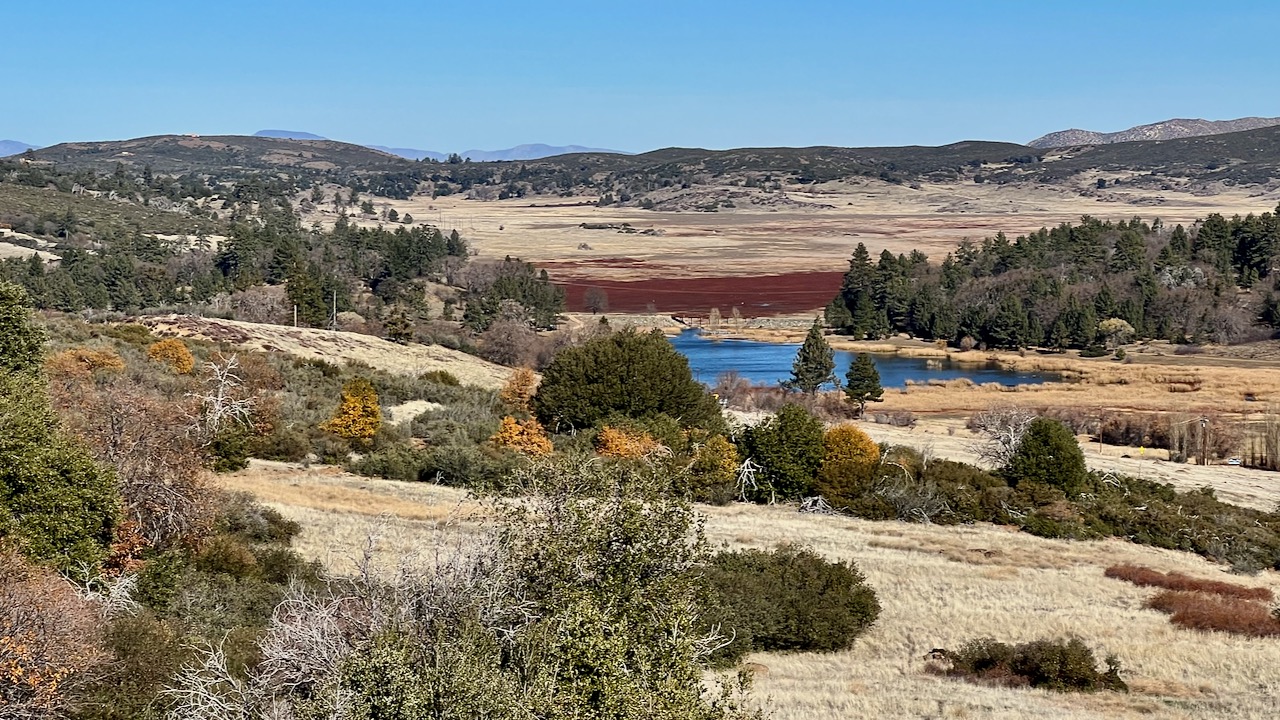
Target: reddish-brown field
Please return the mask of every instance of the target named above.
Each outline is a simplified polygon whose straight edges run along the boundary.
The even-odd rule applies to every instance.
[[[584,277],[552,270],[551,279],[565,290],[567,308],[571,311],[586,311],[584,296],[590,288],[599,288],[607,294],[608,312],[627,313],[657,312],[691,316],[706,316],[712,308],[718,308],[727,319],[735,306],[743,317],[773,316],[806,311],[825,306],[840,289],[842,272],[804,272],[756,276],[684,277],[661,277],[632,281],[610,280]]]

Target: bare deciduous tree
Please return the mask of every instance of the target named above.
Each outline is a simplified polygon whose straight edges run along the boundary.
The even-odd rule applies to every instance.
[[[240,364],[237,356],[232,355],[219,362],[208,362],[204,364],[205,373],[203,390],[187,395],[199,403],[201,410],[194,427],[202,441],[207,444],[222,431],[233,424],[250,425],[256,400],[244,393],[245,383],[239,372]]]
[[[999,407],[980,412],[972,417],[969,424],[972,429],[979,433],[982,438],[972,444],[971,448],[978,456],[981,461],[994,468],[1004,468],[1013,456],[1023,436],[1037,415],[1033,412],[1024,408],[1014,407]]]

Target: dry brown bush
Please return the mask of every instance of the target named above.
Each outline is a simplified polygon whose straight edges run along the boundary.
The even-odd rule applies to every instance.
[[[1274,598],[1272,591],[1266,588],[1249,587],[1226,582],[1196,578],[1175,572],[1165,573],[1141,566],[1122,564],[1108,567],[1104,573],[1107,577],[1126,581],[1142,587],[1157,587],[1170,590],[1207,593],[1224,597],[1267,602],[1271,602]]]
[[[136,523],[137,532],[152,546],[164,547],[203,533],[211,521],[216,492],[208,481],[204,465],[205,455],[194,431],[198,410],[189,399],[169,400],[121,377],[109,383],[82,382],[54,384],[51,389],[52,400],[70,431],[82,439],[98,461],[115,467],[126,518]]]
[[[8,720],[31,720],[60,716],[75,707],[79,690],[106,666],[110,656],[100,646],[101,617],[94,605],[81,599],[70,584],[54,572],[27,564],[17,553],[0,548],[0,716]]]
[[[1254,637],[1280,637],[1280,621],[1273,616],[1269,607],[1256,601],[1192,591],[1167,590],[1156,595],[1146,603],[1146,607],[1170,614],[1170,623],[1190,629],[1223,632]]]

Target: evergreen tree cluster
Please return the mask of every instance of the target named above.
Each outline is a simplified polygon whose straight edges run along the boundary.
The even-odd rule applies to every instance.
[[[76,311],[87,308],[135,312],[144,308],[192,302],[207,302],[216,295],[260,285],[287,285],[290,303],[298,305],[301,321],[318,327],[327,324],[336,298],[339,311],[351,309],[351,293],[359,286],[366,286],[386,302],[396,302],[410,281],[440,273],[448,257],[466,258],[467,244],[455,234],[449,237],[432,227],[363,228],[350,225],[341,217],[332,231],[305,230],[287,203],[261,208],[258,218],[232,224],[230,238],[215,250],[192,251],[140,233],[110,242],[100,251],[60,248],[64,260],[53,268],[36,258],[0,260],[0,277],[24,286],[37,308]]]
[[[1132,325],[1136,339],[1163,339],[1175,342],[1237,342],[1250,336],[1258,326],[1280,328],[1280,279],[1272,270],[1280,260],[1280,214],[1265,213],[1229,219],[1213,213],[1191,228],[1166,229],[1158,219],[1149,224],[1138,218],[1115,223],[1086,216],[1077,224],[1065,223],[1011,240],[1001,233],[978,244],[966,240],[940,263],[932,263],[919,251],[897,256],[885,250],[874,263],[863,243],[855,247],[839,293],[826,308],[826,323],[852,336],[877,338],[896,333],[960,343],[965,337],[992,347],[1088,348],[1101,342],[1098,323],[1116,317]],[[1251,291],[1238,297],[1237,287]]]
[[[546,270],[537,270],[532,264],[508,256],[500,263],[488,266],[483,271],[473,272],[465,294],[466,306],[463,323],[477,332],[487,331],[497,320],[513,320],[540,328],[554,328],[559,314],[564,311],[564,294],[561,288],[551,283]]]

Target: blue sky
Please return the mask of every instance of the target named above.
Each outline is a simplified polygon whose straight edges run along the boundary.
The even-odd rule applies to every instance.
[[[6,109],[0,116],[0,137],[42,145],[71,140],[115,139],[163,133],[246,134],[265,128],[303,130],[347,141],[450,151],[498,148],[531,141],[640,151],[670,146],[704,147],[941,144],[967,139],[1023,141],[1067,126],[1109,131],[1172,117],[1280,116],[1276,84],[1280,2],[1056,2],[914,2],[596,1],[450,2],[220,0],[206,3],[25,0],[5,4],[6,51],[0,60]]]

